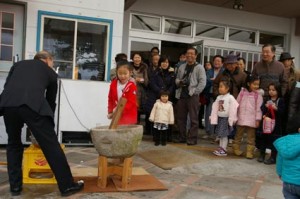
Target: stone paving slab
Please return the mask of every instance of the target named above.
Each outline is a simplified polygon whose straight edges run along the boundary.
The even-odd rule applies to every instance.
[[[282,199],[284,198],[282,192],[282,185],[279,185],[267,183],[263,183],[259,190],[257,194],[257,198],[276,199]]]
[[[142,158],[136,155],[134,157],[134,167],[141,167],[164,183],[168,190],[166,191],[154,191],[115,193],[89,193],[85,194],[81,193],[74,195],[69,198],[92,199],[137,199],[141,198],[146,199],[168,199],[172,198],[177,199],[219,199],[246,199],[276,199],[283,198],[282,193],[282,184],[275,171],[275,165],[266,165],[259,163],[255,160],[248,160],[244,158],[239,158],[229,155],[229,157],[216,157],[210,152],[218,146],[205,140],[199,140],[199,144],[192,147],[182,144],[177,147],[181,150],[184,150],[200,157],[201,161],[194,164],[185,165],[168,170],[164,170],[146,161]],[[93,147],[66,147],[65,151],[71,167],[79,167],[83,166],[88,167],[97,168],[97,153]],[[61,198],[56,185],[24,185],[24,190],[21,196],[16,198],[24,198],[29,199],[36,198],[40,199],[57,198]],[[8,182],[0,183],[0,198],[10,198]],[[140,146],[139,151],[156,149],[151,139],[143,141]],[[6,166],[0,166],[0,179],[7,178]],[[0,147],[0,154],[5,155],[5,149]]]

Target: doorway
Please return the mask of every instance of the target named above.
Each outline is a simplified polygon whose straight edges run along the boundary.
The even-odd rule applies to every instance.
[[[179,57],[182,52],[186,52],[187,48],[191,45],[190,44],[184,43],[175,42],[167,41],[161,41],[161,54],[169,56],[170,60],[169,59],[170,65],[170,66],[174,67],[177,62],[179,61]]]
[[[170,59],[169,61],[171,66],[173,67],[178,63],[180,54],[183,52],[185,53],[188,47],[193,46],[192,44],[176,42],[166,41],[152,40],[148,39],[136,38],[130,38],[130,43],[129,41],[130,46],[129,48],[130,50],[128,54],[130,60],[133,53],[140,53],[144,62],[147,63],[149,62],[151,48],[156,47],[160,48],[160,54],[163,55],[167,55]],[[198,53],[197,60],[199,63],[198,58],[201,58]]]
[[[160,49],[160,44],[162,43],[158,40],[154,40],[138,38],[130,38],[129,41],[129,48],[130,50],[128,54],[128,58],[131,59],[132,59],[132,55],[135,53],[139,53],[142,57],[143,62],[148,63],[151,54],[150,51],[153,47],[156,47]]]

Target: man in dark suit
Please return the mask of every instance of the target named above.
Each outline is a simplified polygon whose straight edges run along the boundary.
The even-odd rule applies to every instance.
[[[21,141],[21,130],[25,122],[39,144],[55,176],[62,196],[68,196],[81,190],[84,186],[83,181],[74,182],[72,174],[65,155],[59,144],[54,128],[54,114],[56,103],[55,103],[57,91],[57,75],[53,69],[53,58],[51,54],[45,51],[41,51],[35,55],[34,60],[26,60],[18,62],[12,66],[7,78],[1,98],[0,107],[4,107],[4,120],[8,136],[7,153],[7,163],[11,195],[20,195],[22,188],[22,171],[23,145]]]

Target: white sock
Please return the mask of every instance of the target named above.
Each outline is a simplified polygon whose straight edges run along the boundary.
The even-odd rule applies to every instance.
[[[226,151],[227,151],[228,139],[227,135],[226,137],[222,137],[220,140],[220,143],[222,143],[221,147]]]
[[[222,149],[223,145],[223,141],[221,137],[219,141],[219,145]]]

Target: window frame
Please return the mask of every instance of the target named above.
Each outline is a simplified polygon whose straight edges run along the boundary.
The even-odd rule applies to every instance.
[[[175,36],[174,35],[182,37],[193,37],[193,31],[194,21],[190,20],[180,19],[168,17],[163,17],[162,33],[166,35],[171,35]],[[165,32],[165,28],[166,24],[165,24],[167,19],[175,21],[177,21],[191,23],[191,30],[190,35],[178,34],[171,33]]]
[[[226,26],[224,26],[216,24],[210,24],[201,22],[195,21],[195,25],[194,32],[195,32],[194,37],[197,38],[204,38],[216,40],[225,41],[226,39]],[[210,26],[215,26],[220,28],[224,28],[224,30],[223,39],[212,37],[203,36],[199,36],[195,35],[197,34],[197,25],[200,24]]]
[[[72,73],[72,80],[75,80],[75,74],[74,72],[76,64],[76,55],[77,49],[76,51],[77,43],[77,27],[79,22],[84,23],[102,25],[106,25],[107,27],[107,38],[106,49],[107,47],[105,62],[106,63],[105,70],[106,70],[105,77],[105,81],[108,81],[110,75],[111,61],[112,48],[113,26],[113,20],[100,18],[96,18],[83,16],[64,14],[39,10],[38,13],[38,21],[37,34],[36,51],[38,52],[43,48],[44,28],[44,18],[49,18],[58,19],[62,20],[75,21],[74,38],[73,54]]]
[[[256,45],[257,45],[257,31],[248,29],[241,28],[237,27],[234,27],[228,26],[227,32],[228,31],[227,37],[227,41],[230,42],[234,42],[243,44]],[[254,34],[254,43],[242,41],[230,40],[230,29],[245,31],[246,33],[246,31],[250,32],[254,32],[255,36]]]
[[[139,31],[143,32],[154,33],[162,33],[162,17],[160,16],[153,15],[143,14],[132,12],[134,13],[130,13],[129,28],[131,30]],[[140,29],[134,28],[132,28],[132,21],[133,15],[143,16],[148,17],[155,18],[159,19],[159,31],[153,31]]]
[[[277,48],[282,49],[286,47],[287,39],[287,35],[285,34],[283,34],[271,32],[260,30],[259,29],[257,33],[258,35],[258,39],[257,37],[258,41],[257,42],[258,46],[262,46],[265,44],[261,44],[260,41],[260,35],[261,33],[277,36],[282,36],[283,38],[283,45],[281,46],[279,46],[272,44],[273,45]]]
[[[13,62],[14,56],[14,45],[15,41],[14,41],[15,25],[16,27],[15,19],[16,14],[13,12],[1,11],[0,14],[0,54],[1,52],[1,46],[5,46],[12,47],[12,59],[10,60],[0,60],[0,62],[4,63],[5,62]],[[13,26],[12,30],[11,28],[3,28],[2,25],[2,21],[3,13],[5,13],[12,14],[13,16]],[[7,44],[2,44],[1,42],[2,34],[2,30],[9,30],[13,31],[12,43],[11,45]]]

